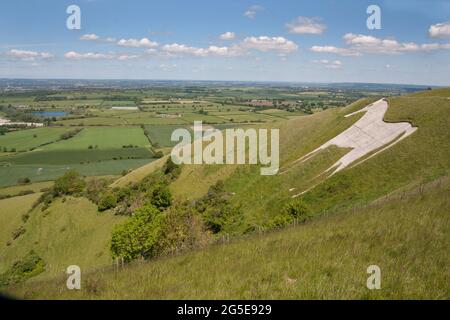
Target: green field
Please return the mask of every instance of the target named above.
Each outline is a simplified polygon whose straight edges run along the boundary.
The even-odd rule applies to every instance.
[[[47,128],[40,128],[23,130],[6,133],[5,135],[0,136],[0,149],[7,148],[9,152],[13,147],[17,151],[28,151],[29,149],[38,147],[42,145],[54,142],[60,139],[60,135],[71,130],[68,128]]]
[[[152,161],[153,155],[149,148],[151,144],[140,127],[92,127],[84,128],[72,138],[46,145],[30,152],[21,153],[0,158],[0,186],[15,185],[19,179],[28,177],[33,182],[51,180],[57,178],[69,169],[76,169],[85,176],[119,174],[124,170],[132,169]],[[57,128],[59,132],[64,132],[68,129]],[[49,130],[56,130],[52,128],[43,128]],[[19,138],[17,143],[21,142]]]
[[[115,149],[120,149],[122,146],[131,144],[140,147],[149,147],[149,141],[145,136],[142,129],[138,127],[97,127],[95,128],[85,128],[73,138],[50,145],[43,149],[47,151],[54,150],[73,150],[77,149],[82,150],[87,150],[90,145],[94,146],[96,145],[100,150]]]
[[[27,177],[33,182],[54,180],[62,175],[69,170],[75,170],[83,175],[88,176],[119,175],[125,170],[135,169],[151,162],[155,159],[133,159],[111,160],[107,160],[82,164],[47,165],[24,165],[0,166],[0,187],[16,185],[19,179]]]

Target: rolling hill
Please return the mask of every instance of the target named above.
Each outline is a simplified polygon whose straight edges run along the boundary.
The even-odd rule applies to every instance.
[[[36,251],[46,263],[46,271],[22,285],[6,288],[5,292],[23,298],[386,298],[448,298],[449,202],[448,198],[450,167],[450,89],[437,89],[406,96],[389,98],[384,121],[392,123],[406,122],[418,129],[408,137],[370,158],[369,154],[334,175],[323,173],[351,150],[330,145],[302,163],[296,161],[346,130],[363,117],[364,111],[345,117],[362,109],[376,100],[362,100],[343,108],[333,109],[269,125],[280,129],[281,174],[274,176],[261,176],[257,166],[184,165],[178,178],[170,184],[170,190],[176,201],[193,200],[207,195],[211,187],[221,180],[232,205],[240,209],[239,216],[232,219],[221,235],[225,239],[237,239],[201,250],[129,265],[119,270],[110,269],[111,261],[108,245],[112,227],[124,219],[109,212],[98,213],[94,204],[83,198],[65,198],[55,201],[46,212],[32,211],[24,234],[7,246],[8,237],[0,238],[0,273],[8,269],[14,261],[30,250]],[[311,210],[312,219],[304,225],[273,231],[273,223],[295,195]],[[24,196],[22,209],[9,209],[19,198],[0,200],[5,209],[0,216],[0,225],[8,235],[21,225],[20,216],[31,207],[35,195]],[[64,266],[79,263],[86,272],[85,283],[87,290],[67,292],[62,277]],[[164,165],[166,157],[136,170],[114,182],[112,187],[123,186],[138,182]],[[366,269],[369,264],[379,264],[385,274],[383,290],[371,292],[365,288]]]

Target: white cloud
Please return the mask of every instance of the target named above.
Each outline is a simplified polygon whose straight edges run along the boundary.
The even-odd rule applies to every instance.
[[[93,53],[79,53],[74,51],[70,51],[66,53],[65,53],[64,57],[68,59],[80,60],[85,59],[91,60],[108,59],[113,59],[114,55],[109,54]]]
[[[354,50],[360,52],[367,53],[396,54],[406,52],[410,52],[417,51],[420,49],[418,45],[412,42],[406,43],[401,43],[394,39],[382,39],[371,36],[364,35],[358,34],[347,33],[343,38],[347,44]]]
[[[286,26],[288,29],[289,33],[298,34],[322,34],[326,29],[326,25],[322,23],[320,18],[313,17],[313,18],[299,16],[296,20],[286,24]]]
[[[176,43],[164,45],[161,50],[169,57],[184,55],[189,55],[201,57],[212,56],[220,56],[224,57],[237,56],[244,54],[249,51],[254,50],[263,52],[267,52],[271,51],[280,54],[287,54],[295,51],[299,48],[295,43],[282,37],[273,37],[261,36],[259,37],[248,37],[236,44],[231,46],[217,46],[213,45],[206,48],[193,47],[183,44]]]
[[[123,61],[137,59],[141,57],[138,55],[134,55],[122,54],[117,57],[118,60]]]
[[[183,54],[198,56],[206,56],[208,55],[208,51],[207,49],[192,47],[182,44],[174,43],[172,44],[164,45],[162,49],[165,52],[175,55],[185,55]]]
[[[149,47],[149,48],[158,46],[158,43],[150,40],[148,38],[136,39],[130,38],[132,39],[122,39],[117,42],[118,46],[133,47],[137,48],[142,47]]]
[[[89,41],[96,41],[100,39],[100,37],[98,35],[94,34],[85,34],[80,37],[80,40]]]
[[[261,6],[257,5],[254,5],[250,7],[244,12],[244,16],[249,17],[247,18],[254,19],[256,17],[257,13],[258,12],[263,10],[265,9]]]
[[[264,52],[273,51],[283,53],[290,53],[295,51],[299,48],[295,43],[282,37],[276,37],[261,36],[257,37],[248,37],[243,40],[239,45],[240,48],[245,49],[252,49]]]
[[[428,32],[429,32],[429,36],[435,38],[441,38],[450,37],[450,21],[447,21],[449,22],[434,24],[436,25],[431,25]]]
[[[205,57],[210,55],[223,56],[232,56],[238,54],[236,47],[228,47],[224,46],[222,47],[214,46],[210,46],[207,48],[202,48],[192,47],[182,44],[174,43],[172,44],[164,45],[161,50],[171,56],[190,55],[200,57]]]
[[[12,49],[6,53],[7,55],[17,59],[20,59],[26,61],[33,61],[37,59],[49,59],[54,57],[53,55],[47,52],[41,52],[25,50]]]
[[[231,40],[235,38],[235,33],[233,32],[226,32],[222,34],[221,34],[219,38],[222,40]]]
[[[332,61],[326,59],[323,59],[319,60],[313,60],[313,63],[322,65],[326,67],[327,68],[334,69],[338,69],[342,68],[343,64],[340,60],[336,60]]]
[[[391,38],[386,38],[384,39],[366,35],[358,34],[348,33],[343,36],[344,41],[347,46],[346,48],[341,48],[333,46],[314,46],[310,48],[311,51],[321,53],[332,53],[344,56],[356,56],[364,54],[400,54],[413,52],[437,50],[440,49],[450,49],[450,44],[438,44],[434,43],[428,44],[417,44],[413,42],[400,42]]]
[[[333,46],[314,46],[310,48],[311,51],[319,53],[329,53],[336,54],[344,56],[360,56],[361,54],[352,50],[344,48],[340,48]]]

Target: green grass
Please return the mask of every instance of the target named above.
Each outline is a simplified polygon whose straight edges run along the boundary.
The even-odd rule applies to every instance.
[[[58,140],[63,133],[70,131],[70,129],[66,128],[50,128],[41,128],[22,130],[10,132],[0,137],[0,148],[6,147],[8,151],[12,148],[14,148],[18,151],[28,151],[29,149],[38,147],[41,145],[54,142]]]
[[[115,160],[130,159],[152,159],[152,154],[147,148],[122,148],[120,149],[116,149],[96,150],[98,149],[64,150],[65,149],[46,151],[47,150],[33,152],[22,154],[8,158],[6,162],[16,165],[28,165],[32,164],[37,165],[54,165],[77,164],[91,163],[96,162],[117,159]]]
[[[417,186],[450,174],[450,151],[448,147],[450,120],[450,101],[445,90],[433,90],[423,97],[419,95],[390,98],[386,121],[409,121],[419,128],[415,133],[391,148],[356,166],[347,168],[330,178],[320,174],[347,151],[334,147],[328,148],[302,164],[293,164],[294,161],[340,133],[357,121],[362,114],[347,118],[343,116],[367,105],[369,100],[357,102],[345,108],[327,110],[313,115],[294,118],[288,121],[261,124],[260,126],[280,129],[281,169],[289,169],[286,174],[261,177],[258,166],[183,166],[181,176],[169,187],[177,200],[192,200],[205,194],[210,186],[223,179],[226,191],[233,193],[230,202],[240,207],[243,213],[226,230],[238,237],[250,229],[258,230],[274,217],[278,215],[294,194],[311,189],[300,197],[312,209],[313,219],[306,225],[268,234],[246,236],[226,245],[216,245],[204,250],[129,266],[121,272],[109,270],[87,272],[84,278],[86,290],[71,292],[64,290],[65,278],[43,279],[51,275],[58,275],[56,271],[47,272],[23,286],[9,288],[7,292],[21,298],[222,298],[226,299],[251,298],[449,298],[448,279],[449,223],[448,216],[450,183],[448,179],[432,184],[423,193]],[[124,185],[141,179],[164,164],[167,156],[144,166],[117,180],[112,186]],[[365,288],[366,268],[373,263],[382,268],[382,291],[370,291]],[[72,208],[69,203],[58,203],[49,207],[53,213],[76,211],[86,200],[78,199]],[[109,265],[93,258],[79,259],[87,271]],[[44,242],[63,247],[56,231],[52,229],[52,236],[40,235]],[[63,253],[60,262],[53,254],[46,257],[62,267],[66,258]],[[379,201],[377,205],[368,206],[372,201],[393,193],[395,197]],[[8,263],[25,252],[8,252]],[[31,242],[24,242],[21,250],[32,249]],[[14,167],[2,167],[0,171],[13,173]],[[36,215],[36,226],[47,217]],[[29,230],[16,241],[25,241]],[[102,167],[91,167],[94,172]]]
[[[148,131],[150,140],[154,144],[158,144],[163,147],[170,147],[174,146],[179,142],[172,142],[171,139],[171,135],[173,131],[179,128],[185,128],[189,129],[189,126],[171,125],[146,125],[145,128]]]
[[[152,159],[130,159],[125,160],[110,160],[80,164],[48,165],[26,165],[0,166],[0,187],[16,185],[18,181],[18,179],[28,177],[34,182],[54,180],[62,175],[67,171],[72,169],[77,171],[83,175],[87,176],[120,175],[125,170],[131,170],[148,164]]]
[[[85,128],[74,137],[41,147],[31,152],[22,153],[1,158],[0,165],[0,186],[15,185],[20,178],[28,177],[34,182],[51,180],[60,176],[66,171],[70,169],[78,170],[81,174],[89,176],[108,175],[119,175],[124,170],[132,169],[152,161],[152,153],[149,148],[150,144],[142,129],[138,127],[91,127]],[[122,148],[131,144],[138,147],[128,148]]]
[[[57,124],[61,124],[65,126],[107,126],[122,125],[126,124],[122,119],[114,117],[92,117],[90,118],[74,119],[64,120],[60,120],[55,123]]]
[[[39,192],[43,189],[50,188],[53,184],[53,182],[47,181],[46,182],[30,183],[31,184],[20,185],[8,187],[0,188],[0,196],[9,195],[14,196],[20,193],[20,192],[27,191]]]
[[[53,145],[50,145],[44,148],[44,150],[87,150],[90,145],[94,146],[97,145],[98,149],[104,150],[109,149],[120,149],[122,146],[131,144],[140,147],[149,147],[149,141],[145,136],[142,129],[138,127],[95,127],[93,128],[85,128],[78,134],[74,138],[59,142]]]
[[[4,271],[19,257],[24,255],[30,250],[34,250],[44,261],[46,271],[38,277],[53,276],[63,274],[69,265],[76,264],[83,269],[94,266],[107,265],[112,261],[109,250],[109,243],[112,227],[125,219],[110,213],[98,213],[95,205],[83,198],[66,198],[65,201],[61,199],[44,212],[38,209],[31,212],[29,220],[24,224],[21,219],[21,215],[30,208],[32,203],[39,194],[17,198],[9,199],[0,201],[2,208],[0,216],[1,225],[7,224],[6,232],[2,234],[0,244],[0,272]],[[6,246],[6,241],[10,239],[12,230],[22,224],[27,232],[12,242],[11,246]],[[17,205],[22,206],[17,209]]]
[[[112,269],[84,273],[81,291],[65,289],[65,277],[30,281],[26,284],[8,288],[4,292],[18,298],[51,299],[369,299],[450,299],[448,260],[450,227],[448,217],[450,183],[447,179],[422,192],[415,190],[401,198],[396,196],[369,207],[338,213],[317,219],[311,223],[277,232],[247,237],[222,245],[216,245],[204,250],[132,265],[118,271]],[[370,290],[366,289],[367,267],[374,264],[381,268],[381,290]]]
[[[41,193],[37,193],[19,197],[0,200],[0,208],[1,206],[0,214],[1,228],[2,232],[0,232],[0,256],[2,256],[2,259],[0,259],[0,273],[7,269],[7,265],[2,261],[4,261],[3,254],[7,247],[6,245],[9,240],[11,240],[11,236],[12,232],[22,225],[22,215],[26,213],[30,209],[32,205],[39,197]]]

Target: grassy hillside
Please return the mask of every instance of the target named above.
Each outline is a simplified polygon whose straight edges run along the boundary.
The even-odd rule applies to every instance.
[[[161,258],[143,265],[128,266],[123,272],[88,273],[93,269],[110,265],[111,257],[108,248],[112,227],[124,219],[110,213],[97,213],[96,206],[84,198],[59,199],[46,211],[33,211],[25,226],[26,231],[9,246],[0,249],[0,271],[5,270],[19,257],[34,249],[48,265],[47,271],[24,286],[9,290],[20,297],[71,298],[324,298],[432,298],[448,298],[448,260],[449,238],[448,203],[449,179],[441,179],[438,184],[430,184],[424,194],[422,184],[450,175],[450,102],[447,89],[430,91],[410,96],[390,98],[385,120],[391,122],[408,121],[419,128],[413,135],[361,164],[352,166],[331,177],[321,173],[348,151],[334,146],[322,151],[304,163],[295,163],[298,159],[351,126],[362,114],[346,118],[347,114],[365,107],[372,100],[361,100],[345,108],[331,109],[312,115],[263,125],[280,129],[281,175],[261,176],[258,166],[183,165],[179,176],[169,185],[176,202],[197,199],[206,195],[211,186],[222,180],[232,216],[226,218],[226,225],[215,238],[233,236],[238,238],[248,233],[246,237],[226,245],[215,245],[203,251],[192,252],[172,258]],[[273,221],[282,216],[287,204],[293,201],[292,196],[306,190],[299,198],[308,208],[313,219],[307,225],[256,237],[255,232],[275,227]],[[61,289],[64,282],[45,282],[43,278],[61,274],[66,266],[75,262],[86,271],[86,291],[71,293]],[[167,156],[137,169],[113,183],[111,187],[123,187],[140,181],[149,174],[163,167],[167,160]],[[366,269],[369,264],[378,264],[386,273],[382,292],[369,292],[365,287]],[[391,194],[395,196],[369,206],[373,201]]]
[[[27,285],[10,288],[5,292],[20,298],[57,299],[238,299],[295,299],[299,298],[326,299],[370,299],[391,298],[412,299],[421,298],[450,299],[448,261],[450,224],[448,218],[450,179],[446,178],[427,186],[394,195],[370,206],[326,216],[307,224],[268,234],[251,236],[226,244],[213,246],[205,250],[128,266],[118,271],[112,269],[83,274],[81,291],[70,291],[65,289],[65,278],[61,277],[50,281],[30,281]],[[381,290],[370,290],[366,289],[367,267],[374,264],[381,268]]]
[[[63,273],[65,268],[75,262],[82,267],[91,267],[101,265],[109,265],[112,261],[109,249],[109,242],[113,225],[121,222],[124,218],[119,216],[115,216],[111,213],[98,213],[96,206],[84,198],[70,198],[60,199],[45,211],[35,210],[31,212],[28,221],[23,222],[22,215],[27,212],[40,194],[34,194],[21,197],[1,200],[0,224],[2,228],[0,240],[0,273],[10,267],[14,261],[23,256],[30,250],[34,250],[46,262],[46,272],[40,276],[54,276]],[[9,244],[6,243],[11,239],[12,231],[22,226],[27,231]]]

